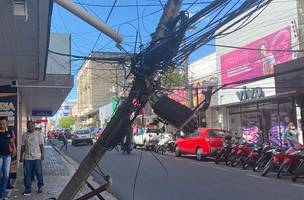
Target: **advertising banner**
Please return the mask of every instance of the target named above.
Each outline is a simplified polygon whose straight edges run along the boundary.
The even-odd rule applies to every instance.
[[[186,91],[183,89],[178,89],[173,92],[169,94],[168,93],[168,97],[179,103],[183,105],[186,105]]]
[[[17,93],[16,89],[9,87],[11,86],[7,86],[5,87],[1,87],[0,90],[0,117],[7,117],[8,121],[8,128],[14,132],[15,136],[15,144],[17,147]],[[16,178],[17,170],[17,156],[13,157],[12,158],[10,173],[10,177],[12,178]],[[13,89],[14,90],[16,91],[14,93]]]
[[[252,42],[242,47],[247,49],[238,49],[228,53],[221,56],[220,60],[221,64],[221,78],[222,84],[225,84],[257,77],[261,77],[267,75],[273,74],[275,65],[286,62],[292,60],[292,55],[290,52],[286,52],[270,51],[273,50],[287,50],[291,49],[291,39],[290,26],[280,30],[262,38]],[[249,49],[254,49],[252,50],[247,50]],[[253,50],[255,49],[260,49],[258,50]]]

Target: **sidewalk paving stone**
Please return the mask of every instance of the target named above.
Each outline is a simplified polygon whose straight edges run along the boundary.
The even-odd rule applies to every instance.
[[[23,196],[22,193],[24,191],[23,178],[23,168],[20,164],[18,176],[16,181],[15,188],[9,192],[10,194],[10,199],[27,200],[46,200],[50,198],[57,198],[68,182],[71,178],[75,171],[75,167],[71,164],[50,145],[45,145],[45,159],[43,162],[43,166],[44,182],[43,193],[39,194],[37,192],[37,181],[32,182],[32,192],[31,196]],[[103,195],[106,200],[117,200],[110,193],[104,192]],[[86,186],[81,191],[80,196],[90,191]],[[96,182],[92,184],[96,186]],[[93,200],[98,198],[90,198]]]

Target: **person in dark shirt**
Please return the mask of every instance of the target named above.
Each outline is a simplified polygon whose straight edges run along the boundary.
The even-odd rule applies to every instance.
[[[68,145],[67,136],[67,130],[65,130],[62,137],[62,141],[63,143],[61,147],[60,148],[61,152],[62,151],[64,147],[65,151],[67,151],[67,143]]]
[[[4,199],[5,197],[6,199],[7,195],[6,191],[9,178],[10,167],[11,161],[11,157],[16,154],[16,148],[13,140],[13,136],[11,131],[7,128],[8,123],[7,118],[1,117],[0,120],[0,172],[2,176],[0,183],[0,198]]]

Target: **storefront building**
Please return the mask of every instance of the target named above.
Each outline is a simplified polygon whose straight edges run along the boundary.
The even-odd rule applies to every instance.
[[[11,177],[15,179],[18,169],[22,134],[27,130],[26,124],[28,120],[34,120],[54,115],[66,97],[73,87],[73,77],[71,74],[71,61],[70,57],[65,57],[53,54],[48,49],[64,53],[70,53],[70,34],[50,34],[51,20],[51,16],[53,5],[53,1],[47,0],[45,1],[32,1],[24,4],[16,1],[0,1],[1,12],[0,13],[0,19],[5,19],[5,23],[2,23],[0,37],[0,50],[1,54],[0,58],[0,92],[1,106],[0,116],[8,118],[10,128],[16,133],[17,157],[12,158],[11,171]]]
[[[259,139],[256,137],[260,137],[261,141],[271,141],[280,144],[284,141],[284,134],[289,122],[296,122],[296,112],[295,108],[296,102],[294,97],[279,97],[275,95],[270,95],[275,91],[264,91],[262,87],[257,87],[248,89],[249,87],[246,89],[235,89],[231,95],[234,95],[239,101],[221,106],[222,123],[223,121],[222,128],[242,136],[249,141],[255,142]],[[240,93],[243,93],[243,98],[240,98]],[[224,97],[221,98],[225,101]]]
[[[277,92],[278,84],[277,77],[270,77],[276,72],[276,67],[291,62],[300,55],[288,50],[300,49],[297,27],[298,19],[297,1],[292,1],[285,3],[277,1],[273,1],[260,15],[243,29],[216,40],[217,66],[217,72],[220,85],[226,85],[225,88],[219,91],[217,110],[218,114],[219,127],[225,129],[242,136],[249,141],[256,142],[258,137],[263,141],[272,141],[278,144],[284,142],[284,133],[289,122],[294,122],[298,127],[300,134],[300,141],[303,141],[302,136],[301,127],[298,122],[299,116],[299,96],[295,95],[284,95]],[[285,10],[289,10],[288,15],[282,19],[282,14]],[[231,49],[223,46],[233,46]],[[271,51],[273,50],[284,50],[282,51]],[[232,84],[237,81],[239,84]]]

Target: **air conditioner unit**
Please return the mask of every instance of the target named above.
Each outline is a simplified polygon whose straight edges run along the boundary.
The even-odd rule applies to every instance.
[[[28,0],[12,0],[13,8],[13,15],[19,17],[20,17],[26,21],[27,21],[28,16],[27,1]]]

